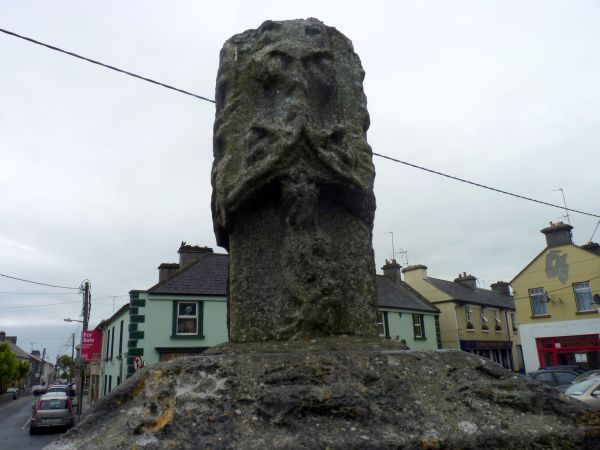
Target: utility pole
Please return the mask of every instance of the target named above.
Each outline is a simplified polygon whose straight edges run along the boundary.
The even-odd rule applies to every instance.
[[[38,385],[41,384],[42,376],[43,376],[44,360],[46,352],[46,348],[43,348],[42,356],[41,360],[40,371],[38,377]]]
[[[83,346],[83,333],[88,330],[90,306],[90,281],[85,280],[82,287],[83,299],[83,326],[79,360],[80,364],[80,370],[78,388],[78,393],[77,414],[80,416],[82,412],[83,395],[83,391],[85,379],[85,364],[81,357],[81,353]]]
[[[69,390],[71,390],[72,382],[72,376],[74,367],[74,358],[75,338],[75,333],[72,333],[72,343],[71,362],[71,368],[69,369],[69,373],[68,382]]]

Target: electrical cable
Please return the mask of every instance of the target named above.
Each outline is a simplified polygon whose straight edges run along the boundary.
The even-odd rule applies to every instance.
[[[24,279],[8,275],[2,274],[0,274],[0,276],[20,281],[39,285],[58,288],[75,290],[79,291],[81,289],[78,287],[69,287],[57,285],[43,283]]]
[[[0,306],[0,309],[10,309],[27,308],[40,307],[60,305],[68,304],[81,303],[80,299],[75,301],[61,302],[49,304],[29,305],[16,305]],[[128,296],[128,294],[123,294],[125,295],[103,297],[99,298],[95,298],[94,300],[102,300],[123,297]]]
[[[593,239],[595,234],[598,229],[598,228],[600,225],[600,220],[599,220],[595,228],[593,233],[592,234],[592,235],[589,240],[591,243]]]
[[[30,42],[92,63],[148,82],[209,102],[215,103],[215,101],[179,88],[142,76],[133,73],[72,52],[67,51],[31,38],[0,28],[0,32],[25,40]],[[475,186],[493,191],[510,196],[556,208],[598,218],[600,219],[600,215],[590,213],[569,208],[542,201],[485,185],[457,177],[410,163],[374,152],[372,154],[379,157],[448,178]]]
[[[127,75],[136,78],[188,95],[208,102],[215,103],[215,101],[211,99],[190,92],[140,75],[109,65],[93,59],[82,56],[73,52],[67,51],[52,45],[47,44],[37,40],[0,28],[0,32],[22,39],[27,41],[77,58]]]
[[[374,152],[372,154],[376,156],[415,168],[468,184],[518,198],[541,204],[577,213],[597,218],[600,218],[600,215],[590,213],[553,204],[528,197],[506,191],[457,177],[441,172],[430,169],[414,164]]]

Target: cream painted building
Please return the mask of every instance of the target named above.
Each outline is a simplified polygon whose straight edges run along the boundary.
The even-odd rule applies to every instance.
[[[491,290],[476,287],[476,278],[465,273],[453,281],[449,281],[428,276],[426,265],[413,265],[403,269],[405,281],[440,310],[440,332],[442,348],[459,349],[491,359],[509,369],[516,371],[523,369],[518,327],[516,321],[514,303],[508,283],[500,282],[493,284]]]
[[[586,369],[600,369],[600,315],[598,307],[600,302],[600,245],[591,243],[581,246],[575,245],[572,240],[572,226],[559,222],[541,230],[546,237],[546,246],[511,282],[515,299],[516,309],[524,355],[525,367],[528,372],[549,366],[577,364]]]

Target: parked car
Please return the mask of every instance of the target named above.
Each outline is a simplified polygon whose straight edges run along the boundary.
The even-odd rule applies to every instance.
[[[12,394],[12,399],[15,400],[17,399],[19,395],[19,391],[18,388],[12,387],[10,388],[8,388],[7,391],[8,394]]]
[[[47,394],[41,397],[35,404],[30,423],[29,434],[35,434],[38,430],[60,427],[66,429],[71,428],[74,424],[74,415],[71,401],[68,395],[58,394]]]
[[[535,380],[560,390],[564,386],[568,386],[574,379],[580,375],[579,372],[569,369],[556,369],[542,369],[528,374],[529,377]]]
[[[574,384],[576,384],[588,379],[594,376],[599,375],[600,375],[600,369],[594,369],[596,370],[592,370],[585,372],[574,379],[573,379],[569,385],[562,386],[562,387],[558,389],[563,392],[565,392],[567,388]]]
[[[586,373],[586,369],[578,365],[557,365],[555,366],[548,366],[544,368],[540,368],[539,370],[568,370],[576,372],[580,374]]]
[[[39,396],[44,394],[47,393],[47,386],[39,385],[34,385],[31,389],[33,395],[35,396]]]
[[[70,395],[70,391],[67,385],[59,384],[53,384],[55,385],[50,385],[50,386],[47,391],[47,394],[61,392],[67,394],[65,395]]]
[[[585,403],[593,409],[600,410],[600,375],[596,375],[590,377],[587,379],[578,383],[573,384],[565,390],[565,394]]]

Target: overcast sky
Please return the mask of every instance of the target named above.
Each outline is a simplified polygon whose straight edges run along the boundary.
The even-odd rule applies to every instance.
[[[368,139],[375,152],[550,203],[562,204],[561,187],[569,207],[600,215],[598,191],[600,180],[600,3],[596,1],[313,1],[294,2],[274,1],[105,1],[101,2],[0,0],[0,27],[213,99],[219,51],[228,37],[271,20],[316,17],[350,37],[366,71],[365,88],[371,120]],[[210,211],[213,105],[0,33],[0,274],[69,287],[92,280],[92,327],[126,302],[130,289],[147,289],[157,281],[159,263],[177,261],[180,241],[216,248]],[[377,209],[373,238],[377,268],[392,256],[392,231],[396,250],[406,250],[409,264],[426,264],[432,277],[454,279],[462,271],[476,275],[483,287],[497,280],[509,281],[546,245],[540,230],[551,221],[564,220],[562,210],[514,199],[375,157]],[[19,346],[28,351],[45,347],[52,361],[79,323],[65,324],[63,317],[81,319],[81,296],[75,291],[33,285],[0,277],[0,328],[19,338]],[[576,244],[589,241],[598,219],[571,212]]]

